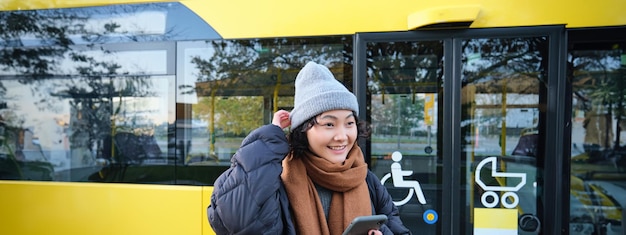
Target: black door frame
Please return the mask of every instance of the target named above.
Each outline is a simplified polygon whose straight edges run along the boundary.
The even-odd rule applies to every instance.
[[[380,33],[356,33],[354,39],[353,88],[359,102],[360,120],[367,120],[366,113],[367,88],[366,83],[366,44],[370,42],[385,42],[441,40],[444,46],[443,99],[443,120],[446,120],[442,131],[442,163],[442,204],[440,218],[441,234],[464,234],[461,218],[461,173],[461,135],[460,131],[461,113],[461,40],[475,38],[494,38],[548,36],[548,81],[546,102],[545,113],[547,126],[544,141],[544,162],[536,164],[543,167],[543,176],[538,176],[538,180],[543,180],[543,189],[539,196],[542,201],[543,212],[541,234],[563,234],[568,232],[569,224],[569,142],[570,144],[569,127],[571,109],[567,108],[572,99],[567,100],[566,78],[567,40],[564,25],[552,26],[524,27],[482,29],[438,30]],[[359,145],[364,146],[364,156],[369,156],[371,147],[362,139]],[[557,156],[552,158],[547,156]]]

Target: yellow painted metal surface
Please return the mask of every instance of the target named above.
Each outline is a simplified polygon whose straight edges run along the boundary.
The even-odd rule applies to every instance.
[[[538,0],[510,1],[488,0],[443,0],[439,1],[413,0],[384,1],[378,0],[346,1],[320,0],[303,3],[286,0],[264,1],[225,1],[208,0],[206,1],[181,1],[211,25],[223,38],[244,38],[290,36],[303,36],[349,34],[361,32],[384,32],[413,30],[409,23],[409,16],[422,12],[428,12],[432,9],[454,9],[460,6],[475,6],[480,8],[480,12],[470,27],[475,28],[548,25],[566,25],[566,27],[584,27],[626,25],[626,16],[623,12],[626,7],[626,0],[599,0],[591,2],[587,1],[557,0],[550,1]],[[423,20],[424,25],[433,24],[446,19],[435,14]]]
[[[52,234],[131,235],[142,234],[159,235],[184,234],[188,235],[199,234],[213,234],[207,221],[205,204],[208,200],[203,193],[212,191],[207,187],[129,184],[77,183],[15,181],[0,181],[0,234],[27,234],[31,235],[42,234]]]
[[[406,30],[408,9],[414,9],[418,6],[420,1],[410,0],[395,0],[391,5],[389,1],[374,0],[354,1],[343,1],[323,0],[303,2],[286,0],[264,1],[222,1],[210,0],[205,2],[191,1],[180,1],[207,21],[223,38],[242,38],[288,36],[302,36],[352,34],[356,32],[381,31],[391,31]]]
[[[468,22],[472,23],[476,20],[480,12],[481,7],[476,5],[461,5],[457,6],[452,6],[428,8],[418,12],[410,14],[408,17],[407,28],[410,30],[419,28],[435,24],[455,23],[462,22]]]
[[[459,11],[441,11],[441,9],[458,9],[463,6],[474,6],[481,9],[470,27],[475,28],[546,25],[565,25],[570,28],[583,27],[626,25],[626,16],[623,12],[626,7],[626,0],[598,0],[594,1],[570,0],[555,0],[551,1],[537,0],[502,1],[498,0],[442,0],[438,1],[414,0],[398,0],[393,2],[378,0],[346,1],[324,0],[301,2],[287,0],[257,1],[190,0],[179,1],[195,12],[209,24],[225,39],[291,36],[305,36],[351,34],[362,32],[383,32],[412,30],[416,25],[428,25],[454,18]],[[0,3],[0,10],[57,8],[91,6],[132,3],[162,2],[167,0],[58,0],[54,1],[44,0],[5,0]],[[415,18],[420,18],[419,24],[410,21]],[[447,14],[430,14],[434,12]]]

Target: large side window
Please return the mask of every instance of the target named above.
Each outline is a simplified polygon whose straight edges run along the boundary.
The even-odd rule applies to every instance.
[[[129,166],[141,164],[164,164],[167,160],[167,122],[174,117],[168,113],[173,106],[173,92],[174,76],[167,73],[173,73],[168,67],[168,56],[173,55],[173,48],[164,43],[141,43],[134,51],[127,48],[128,44],[102,45],[97,49],[82,47],[69,47],[59,60],[51,74],[28,74],[15,67],[2,77],[0,84],[4,89],[2,93],[2,106],[0,110],[0,164],[2,168],[0,176],[4,179],[69,181],[124,181],[125,176],[117,173],[122,169],[127,170]],[[44,50],[41,48],[12,48],[16,50]],[[31,63],[37,62],[38,58],[30,58]],[[163,171],[173,177],[173,171]],[[148,56],[150,60],[142,60]]]
[[[171,142],[175,149],[173,153],[179,164],[186,168],[213,167],[212,173],[216,176],[229,166],[231,157],[239,147],[244,137],[259,126],[270,123],[273,113],[280,109],[291,111],[293,107],[294,83],[298,71],[310,60],[328,66],[338,80],[351,87],[351,65],[346,54],[352,41],[347,37],[325,37],[308,39],[297,38],[205,41],[196,41],[180,42],[177,49],[179,58],[176,102],[177,106],[175,133]]]
[[[352,38],[344,36],[301,38],[279,38],[236,40],[223,40],[204,22],[179,3],[118,5],[103,7],[52,10],[0,12],[0,20],[12,26],[0,32],[0,179],[25,180],[108,182],[209,185],[229,166],[230,158],[250,131],[271,121],[272,113],[279,109],[292,110],[295,75],[307,61],[314,61],[328,66],[338,79],[352,90]]]

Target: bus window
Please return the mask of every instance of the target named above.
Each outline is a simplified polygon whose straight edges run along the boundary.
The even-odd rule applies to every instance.
[[[623,234],[626,196],[626,136],[625,127],[626,121],[624,101],[626,85],[626,53],[624,40],[608,40],[601,42],[588,41],[580,42],[582,38],[592,34],[594,38],[603,32],[591,31],[587,32],[583,31],[573,32],[571,49],[568,54],[569,79],[572,86],[571,146],[570,211],[570,234]],[[611,31],[608,35],[618,35]]]
[[[328,37],[330,38],[304,39],[227,40],[207,42],[203,41],[191,41],[178,43],[179,56],[184,64],[179,71],[179,94],[184,94],[188,99],[178,96],[177,103],[189,106],[189,112],[183,115],[177,114],[177,120],[192,120],[192,123],[201,123],[203,127],[185,130],[180,128],[176,129],[182,134],[176,137],[190,141],[190,145],[182,157],[184,166],[230,166],[230,158],[239,147],[244,137],[251,131],[262,125],[270,123],[273,113],[280,109],[291,111],[293,105],[294,83],[297,72],[307,61],[316,61],[329,67],[336,77],[348,85],[351,68],[350,64],[345,64],[343,54],[345,42],[342,37]]]
[[[9,21],[24,19],[46,30],[31,32],[18,22],[11,33],[2,33],[0,56],[5,59],[0,64],[0,179],[165,184],[212,185],[214,181],[230,164],[230,159],[246,135],[256,127],[269,123],[273,113],[279,109],[292,110],[294,88],[293,84],[297,71],[309,60],[327,65],[338,79],[351,89],[352,83],[351,48],[353,39],[349,36],[215,40],[220,37],[208,25],[179,3],[157,4],[117,5],[98,7],[3,12],[2,16]],[[23,60],[11,60],[17,55]]]

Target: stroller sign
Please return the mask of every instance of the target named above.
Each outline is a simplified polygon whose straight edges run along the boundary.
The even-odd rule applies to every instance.
[[[481,161],[476,168],[475,182],[486,192],[481,195],[481,203],[488,208],[492,208],[498,205],[499,201],[501,201],[503,206],[510,209],[516,207],[519,203],[519,196],[515,193],[526,184],[526,174],[524,173],[497,172],[497,157],[488,157]],[[483,167],[490,162],[491,164],[491,177],[496,178],[519,178],[520,182],[514,186],[508,186],[504,185],[500,186],[492,186],[488,185],[481,179],[480,174]],[[501,199],[495,191],[500,191],[504,192],[501,197]],[[510,201],[504,200],[510,197]],[[486,200],[491,197],[491,201]]]

